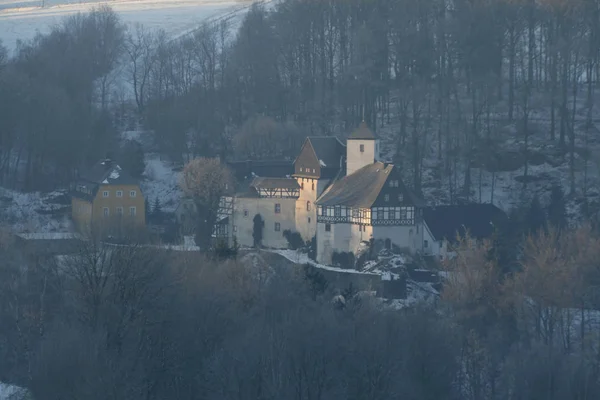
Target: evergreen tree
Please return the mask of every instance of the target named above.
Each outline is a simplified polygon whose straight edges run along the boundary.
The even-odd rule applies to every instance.
[[[537,195],[535,195],[532,200],[528,210],[527,209],[526,222],[525,220],[527,230],[525,233],[532,235],[536,235],[547,228],[547,218],[542,205]]]
[[[142,145],[138,141],[132,140],[127,140],[121,147],[118,156],[118,161],[122,168],[134,178],[138,179],[142,177],[145,169],[145,157]]]
[[[253,219],[253,234],[252,234],[254,241],[254,246],[259,248],[262,244],[263,236],[264,220],[263,220],[261,215],[260,214],[256,214]]]
[[[551,226],[559,230],[561,230],[567,226],[567,222],[566,203],[564,192],[561,186],[555,184],[552,188],[549,205],[548,206],[548,220]]]
[[[162,210],[160,202],[158,197],[156,197],[153,208],[153,214],[158,217],[159,216],[162,214]]]
[[[147,221],[149,217],[151,212],[150,204],[149,203],[148,198],[145,198],[145,216]]]

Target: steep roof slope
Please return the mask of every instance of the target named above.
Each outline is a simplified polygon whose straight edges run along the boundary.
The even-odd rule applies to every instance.
[[[353,173],[342,178],[330,186],[320,197],[315,204],[326,206],[341,205],[349,207],[362,208],[370,208],[376,200],[380,192],[394,167],[392,164],[385,164],[381,162],[377,162],[366,166]]]
[[[325,168],[331,168],[340,169],[341,160],[345,155],[346,151],[345,146],[337,137],[331,136],[313,136],[308,138],[315,152],[317,157],[321,163],[321,166]]]
[[[436,240],[440,240],[445,239],[452,242],[456,240],[457,234],[463,237],[468,230],[471,237],[478,239],[490,238],[495,228],[506,222],[508,217],[502,210],[492,204],[466,204],[464,205],[454,205],[431,207],[424,208],[423,215],[425,221],[431,232]]]
[[[362,121],[356,129],[349,135],[348,139],[351,140],[376,140],[377,138],[373,131],[370,129],[364,121]]]

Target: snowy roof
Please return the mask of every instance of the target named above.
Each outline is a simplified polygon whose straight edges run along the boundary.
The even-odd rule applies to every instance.
[[[493,233],[496,227],[504,223],[507,219],[507,215],[500,209],[492,204],[472,204],[439,206],[435,207],[427,207],[423,209],[423,217],[429,229],[436,240],[445,240],[454,241],[457,234],[464,237],[466,230],[474,238],[478,239],[489,238]]]
[[[81,179],[84,181],[95,184],[135,184],[139,183],[123,170],[114,160],[109,159],[105,159],[98,162],[87,171],[81,174]]]
[[[377,139],[376,135],[374,133],[367,125],[363,120],[356,129],[349,135],[348,139],[351,140],[373,140]]]
[[[394,167],[392,164],[385,164],[381,162],[377,162],[366,166],[353,173],[342,178],[333,184],[329,189],[325,191],[315,204],[327,206],[341,205],[350,207],[363,208],[370,208],[376,200],[380,192]]]

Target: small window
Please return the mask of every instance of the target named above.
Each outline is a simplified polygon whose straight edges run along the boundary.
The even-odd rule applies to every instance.
[[[116,193],[116,197],[120,198],[123,197],[123,191],[119,190],[117,190]]]
[[[315,189],[315,185],[313,181],[312,183],[312,189],[314,192]]]
[[[428,248],[428,240],[424,240],[424,248]]]
[[[103,191],[103,197],[107,198],[108,196],[109,198],[109,191]]]
[[[280,223],[276,222],[275,222],[274,226],[274,230],[277,232],[278,232],[281,230],[281,226]]]
[[[311,211],[311,203],[312,202],[308,201],[306,203],[306,209],[307,211]]]
[[[136,197],[137,192],[135,190],[131,190],[129,195],[133,198]]]
[[[403,202],[404,201],[403,198],[403,194],[398,194],[398,200],[399,202]]]
[[[330,232],[331,230],[331,224],[325,224],[325,230],[326,232]]]
[[[385,194],[384,197],[384,201],[387,202],[388,202],[390,198],[389,194]]]
[[[277,214],[281,213],[281,205],[278,203],[277,202],[274,206],[274,212]]]
[[[315,169],[313,167],[312,172],[313,173],[315,173]]]
[[[104,207],[103,209],[103,213],[104,217],[108,217],[110,215],[109,210],[109,208],[108,207]]]
[[[308,217],[308,222],[310,225],[311,221],[311,217]]]
[[[360,144],[360,152],[363,153],[364,153],[364,144]]]
[[[303,167],[300,167],[299,171],[300,169],[300,172],[303,172]]]
[[[130,207],[129,210],[130,216],[136,216],[136,207]]]
[[[117,207],[116,210],[117,215],[118,215],[122,216],[123,214],[123,207]]]
[[[247,218],[249,214],[248,210],[243,210],[243,215],[246,219]]]

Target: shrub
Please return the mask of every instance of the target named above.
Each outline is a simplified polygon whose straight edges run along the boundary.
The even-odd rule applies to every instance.
[[[306,243],[308,250],[308,258],[316,262],[317,248],[316,234],[311,240]]]
[[[351,252],[334,252],[332,255],[332,262],[333,266],[339,267],[345,269],[355,269],[355,255]]]
[[[234,241],[233,246],[229,246],[226,239],[218,240],[214,247],[213,252],[215,259],[222,260],[236,258],[238,253],[238,249],[237,240],[234,235]]]
[[[284,238],[287,240],[288,244],[288,248],[292,250],[297,250],[303,247],[305,243],[304,242],[300,234],[297,232],[289,230],[284,230],[283,233]]]
[[[328,282],[324,275],[316,268],[309,264],[305,264],[303,268],[304,268],[304,279],[307,283],[311,292],[313,299],[316,299],[317,296],[324,293],[328,287]]]

